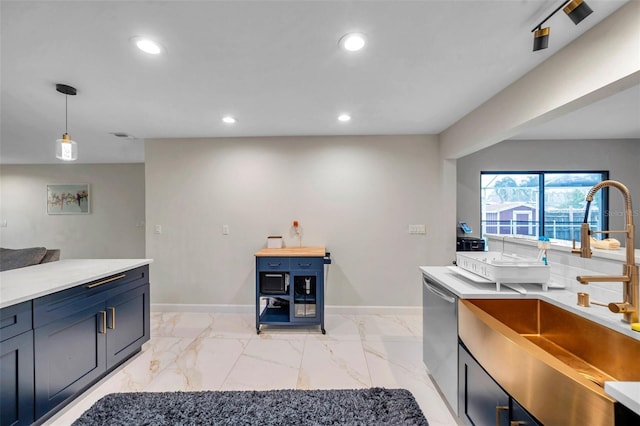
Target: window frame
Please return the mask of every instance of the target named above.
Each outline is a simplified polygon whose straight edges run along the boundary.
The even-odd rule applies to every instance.
[[[600,174],[603,181],[609,179],[609,170],[516,170],[511,171],[497,170],[481,170],[479,182],[480,184],[479,198],[480,208],[480,230],[485,229],[488,225],[483,223],[482,214],[484,208],[482,197],[483,190],[482,183],[482,175],[538,175],[538,210],[536,219],[538,223],[539,236],[543,236],[545,228],[545,215],[546,211],[545,198],[545,174]],[[602,231],[609,231],[609,217],[606,213],[609,209],[609,194],[608,187],[603,187],[600,192],[602,197],[602,207],[599,213],[600,219],[602,226]],[[500,230],[500,224],[495,224],[496,230]],[[602,233],[603,238],[609,237],[607,233]],[[518,235],[516,234],[501,234],[504,235]],[[529,227],[533,226],[530,222]],[[572,241],[570,240],[561,240],[564,241]]]

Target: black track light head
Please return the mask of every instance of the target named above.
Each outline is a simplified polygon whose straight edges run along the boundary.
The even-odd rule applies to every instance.
[[[534,34],[533,51],[536,51],[548,48],[550,29],[549,27],[544,27],[546,28],[541,28],[535,31]]]
[[[589,15],[594,11],[582,0],[572,0],[565,6],[563,10],[572,21],[577,25]]]
[[[548,27],[543,28],[542,25],[554,15],[562,8],[571,20],[577,25],[594,11],[582,0],[563,0],[563,2],[549,15],[530,31],[534,32],[534,38],[533,51],[543,50],[547,48],[549,43],[549,38],[550,28]]]

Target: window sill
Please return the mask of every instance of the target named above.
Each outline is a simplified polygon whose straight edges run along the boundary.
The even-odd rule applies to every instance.
[[[489,250],[495,248],[498,252],[502,242],[508,242],[521,245],[537,247],[538,239],[534,237],[524,236],[512,236],[492,234],[485,234],[484,237],[488,242]],[[622,262],[626,262],[626,252],[624,246],[617,249],[609,250],[592,248],[592,257],[618,261]],[[571,252],[573,245],[572,241],[551,239],[551,246],[550,250],[562,252]],[[635,260],[636,264],[640,264],[640,249],[635,249]],[[580,244],[576,242],[576,247],[579,248]]]

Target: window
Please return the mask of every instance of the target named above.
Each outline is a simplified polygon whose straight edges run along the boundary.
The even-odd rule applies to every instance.
[[[482,234],[521,235],[537,237],[542,236],[564,240],[580,240],[580,226],[583,221],[586,204],[585,198],[589,190],[600,181],[608,179],[608,172],[595,171],[593,172],[481,172],[481,216]],[[607,190],[605,188],[596,194],[590,208],[588,220],[591,228],[599,231],[608,229],[608,223],[605,214],[607,207]]]

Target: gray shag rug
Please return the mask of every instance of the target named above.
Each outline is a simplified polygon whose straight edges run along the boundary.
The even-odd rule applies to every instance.
[[[267,425],[411,425],[429,426],[427,421],[413,396],[408,390],[400,389],[371,388],[351,390],[281,390],[259,391],[225,391],[122,393],[109,394],[98,401],[78,419],[74,422],[73,426],[96,425]]]

